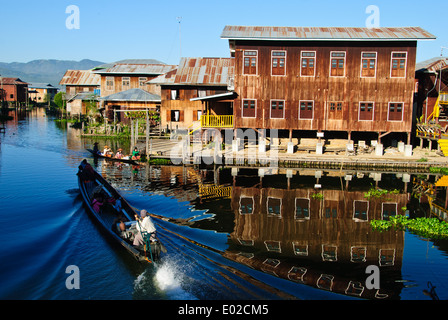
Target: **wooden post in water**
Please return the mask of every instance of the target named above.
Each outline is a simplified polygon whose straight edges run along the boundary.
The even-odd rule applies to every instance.
[[[134,121],[131,117],[131,132],[130,143],[131,141],[130,148],[130,153],[131,155],[134,148]]]
[[[149,151],[149,136],[150,132],[149,119],[149,113],[147,108],[146,111],[146,154],[148,159],[150,154]]]

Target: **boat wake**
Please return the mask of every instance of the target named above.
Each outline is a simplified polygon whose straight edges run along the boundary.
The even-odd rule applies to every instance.
[[[158,299],[175,300],[196,300],[197,298],[189,292],[187,290],[189,280],[185,273],[185,265],[172,257],[166,257],[155,264],[153,268],[149,267],[134,280],[134,298],[139,299],[150,296],[153,300],[155,295]]]

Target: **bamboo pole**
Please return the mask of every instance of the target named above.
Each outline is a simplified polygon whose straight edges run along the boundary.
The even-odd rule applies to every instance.
[[[149,113],[147,108],[146,113],[146,154],[148,159],[150,154],[149,151],[149,135],[150,131],[149,120]]]

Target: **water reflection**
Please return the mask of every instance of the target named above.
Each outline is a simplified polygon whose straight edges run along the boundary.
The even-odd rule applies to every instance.
[[[352,189],[350,183],[355,177],[366,178],[361,174],[338,172],[326,172],[303,170],[294,174],[294,182],[292,176],[288,179],[286,188],[263,187],[261,183],[251,187],[245,186],[236,175],[232,193],[232,207],[235,218],[235,227],[230,236],[232,243],[225,255],[231,259],[282,278],[312,286],[324,290],[366,298],[393,298],[398,294],[396,285],[390,286],[384,274],[393,274],[395,278],[400,273],[404,246],[404,231],[373,232],[369,222],[373,219],[385,220],[392,215],[403,214],[402,208],[407,205],[409,193],[398,190],[383,197],[366,197],[369,185],[363,190],[358,187]],[[381,290],[369,290],[365,289],[366,274],[365,270],[368,265],[376,265],[380,267],[381,275]],[[379,183],[378,176],[373,175],[372,184]],[[278,175],[277,179],[285,180],[285,176]],[[406,181],[400,183],[406,190]],[[340,188],[331,187],[339,184]]]
[[[409,191],[411,178],[409,174],[390,174],[334,171],[298,170],[281,170],[271,174],[261,173],[256,169],[227,168],[203,169],[189,167],[151,166],[122,170],[122,166],[114,163],[103,163],[103,174],[113,176],[113,181],[121,188],[139,188],[152,194],[162,194],[194,206],[188,210],[168,213],[175,223],[195,228],[229,233],[227,247],[221,255],[235,262],[277,277],[316,288],[345,295],[373,299],[397,299],[403,286],[400,281],[404,246],[404,231],[377,232],[371,229],[370,221],[374,219],[387,219],[393,215],[409,213],[411,204]],[[366,267],[370,265],[379,266],[381,275],[380,290],[368,290],[365,285],[367,276]],[[394,191],[378,197],[366,197],[368,190],[376,187]]]

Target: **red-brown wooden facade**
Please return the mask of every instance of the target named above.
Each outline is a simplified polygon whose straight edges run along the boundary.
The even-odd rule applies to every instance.
[[[229,39],[232,54],[235,58],[235,90],[238,96],[234,103],[235,128],[255,128],[317,131],[340,131],[349,133],[349,137],[352,132],[372,132],[380,134],[391,132],[407,133],[409,139],[412,128],[414,82],[417,39],[432,37],[419,28],[420,36],[410,36],[398,27],[394,29],[397,38],[393,40],[366,36],[361,39],[343,39],[337,38],[315,39],[270,36],[278,29],[266,27],[260,32],[262,36],[257,37],[257,27],[225,27],[222,37]],[[341,30],[350,34],[354,28],[346,28]],[[240,28],[244,31],[238,34],[231,31]]]

